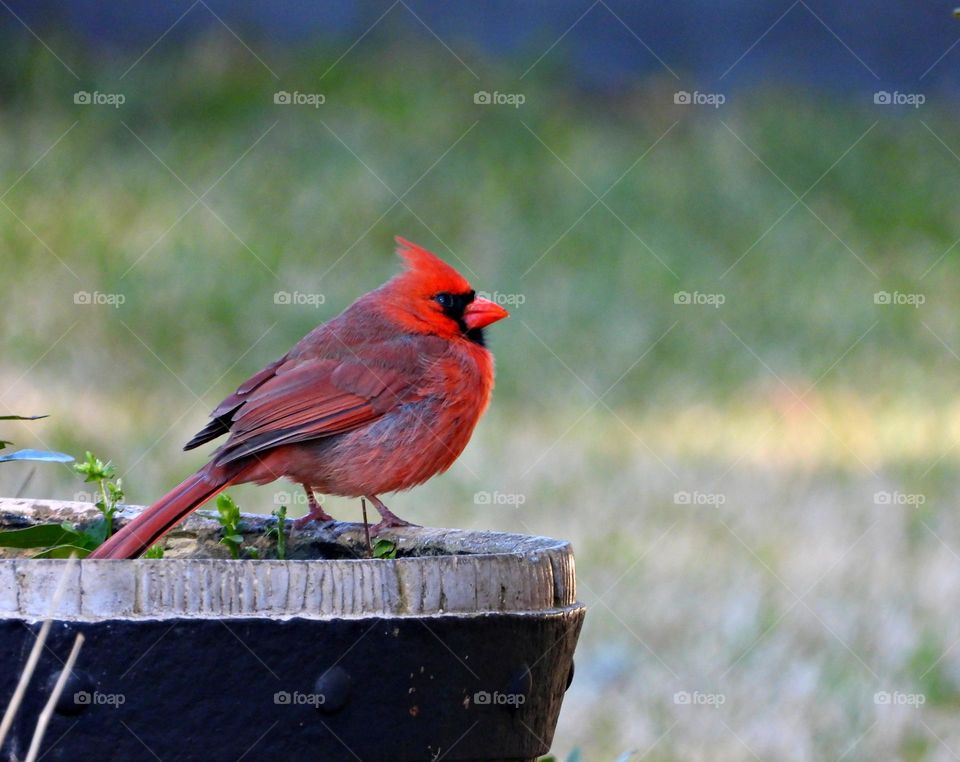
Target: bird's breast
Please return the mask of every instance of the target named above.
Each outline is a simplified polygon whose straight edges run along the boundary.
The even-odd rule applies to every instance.
[[[482,347],[456,345],[455,350],[429,360],[423,373],[414,398],[399,405],[368,425],[317,444],[318,469],[324,473],[323,484],[317,483],[318,488],[330,494],[357,496],[404,490],[422,483],[451,466],[467,445],[476,425],[489,403],[493,386],[493,363],[491,354]]]

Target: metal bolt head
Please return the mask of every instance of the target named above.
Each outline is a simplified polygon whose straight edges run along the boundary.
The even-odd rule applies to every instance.
[[[532,688],[532,675],[529,666],[524,662],[514,673],[507,687],[507,693],[513,696],[514,700],[505,704],[505,708],[511,712],[515,712],[524,704],[531,694]],[[516,700],[522,695],[523,700]]]
[[[352,692],[352,678],[342,667],[336,666],[329,669],[318,678],[315,684],[315,692],[324,698],[317,705],[317,710],[324,714],[332,714],[338,712],[349,702]]]
[[[86,711],[91,704],[91,698],[95,692],[95,681],[87,674],[75,668],[67,678],[63,691],[56,703],[54,708],[56,713],[62,716],[77,716]],[[51,693],[62,671],[52,673],[48,681],[47,691]]]

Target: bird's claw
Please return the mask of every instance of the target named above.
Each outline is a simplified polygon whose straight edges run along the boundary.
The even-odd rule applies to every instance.
[[[293,521],[292,525],[295,530],[301,530],[311,523],[316,521],[320,526],[325,526],[339,523],[336,519],[328,515],[318,516],[308,514]]]
[[[385,518],[376,524],[370,527],[371,535],[376,535],[386,529],[408,527],[420,527],[421,525],[406,521],[391,514],[390,518]]]
[[[417,527],[421,526],[402,519],[397,516],[375,495],[368,495],[365,499],[370,500],[380,515],[381,521],[369,528],[372,536],[385,529],[391,528],[410,527]]]

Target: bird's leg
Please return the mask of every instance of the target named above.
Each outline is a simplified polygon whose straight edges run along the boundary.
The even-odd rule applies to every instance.
[[[381,530],[386,528],[397,527],[411,527],[420,526],[401,519],[390,511],[384,503],[376,495],[367,495],[366,497],[374,506],[378,512],[381,518],[380,522],[371,528],[371,532],[375,534]]]
[[[309,509],[308,513],[304,516],[294,521],[293,525],[295,529],[301,529],[312,521],[317,521],[321,523],[326,523],[336,521],[335,519],[324,511],[316,499],[313,489],[303,484],[307,497]]]

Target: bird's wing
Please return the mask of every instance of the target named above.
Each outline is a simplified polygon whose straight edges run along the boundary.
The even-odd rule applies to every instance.
[[[414,342],[396,340],[363,345],[352,349],[347,357],[302,359],[278,365],[273,375],[257,384],[231,413],[229,424],[230,439],[217,451],[217,462],[225,463],[281,445],[339,434],[367,424],[393,409],[421,397],[420,381],[423,377],[424,359]]]
[[[288,354],[271,363],[248,379],[238,387],[236,391],[223,400],[210,415],[212,420],[189,441],[184,446],[183,450],[190,450],[230,432],[230,425],[234,414],[243,403],[249,398],[250,394],[267,381],[275,376],[278,368],[288,362]]]

